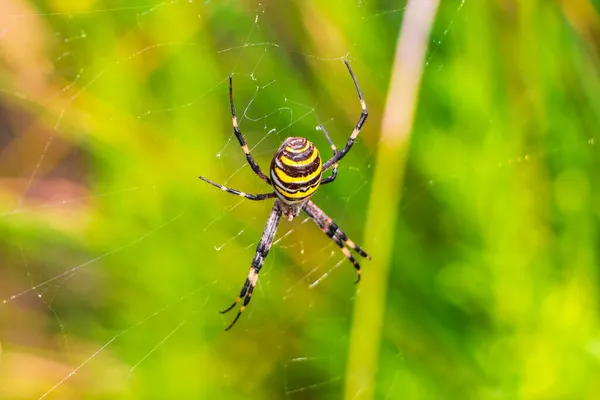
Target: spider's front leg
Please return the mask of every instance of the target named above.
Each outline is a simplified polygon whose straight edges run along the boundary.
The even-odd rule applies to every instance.
[[[234,133],[236,137],[246,156],[248,162],[254,172],[266,183],[270,185],[272,184],[271,179],[263,173],[263,172],[252,156],[251,152],[244,138],[242,133],[239,129],[238,124],[235,108],[233,97],[233,90],[232,77],[230,74],[229,79],[229,92],[232,121]]]
[[[304,205],[304,210],[315,223],[319,226],[322,231],[338,245],[343,253],[353,265],[358,275],[356,283],[360,282],[361,272],[360,265],[352,255],[346,246],[355,251],[361,256],[370,260],[371,258],[368,254],[351,240],[347,236],[337,225],[334,221],[330,218],[310,200]]]
[[[368,117],[368,113],[365,100],[364,99],[357,80],[347,60],[343,60],[353,80],[359,99],[361,107],[361,114],[350,137],[347,142],[344,148],[338,151],[336,150],[333,157],[323,164],[323,171],[326,171],[333,166],[334,166],[349,152],[353,145],[361,130],[363,125]]]
[[[233,304],[225,310],[221,311],[222,314],[226,313],[235,307],[243,297],[244,301],[233,321],[225,330],[230,330],[237,321],[246,307],[249,303],[255,287],[258,281],[258,275],[263,265],[264,261],[267,256],[273,241],[282,212],[279,201],[276,201],[274,205],[259,243],[256,249],[256,253],[254,258],[247,278],[240,292],[239,296]]]

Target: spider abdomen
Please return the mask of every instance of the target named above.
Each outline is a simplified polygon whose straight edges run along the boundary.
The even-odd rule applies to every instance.
[[[271,163],[270,174],[275,192],[282,201],[287,204],[294,204],[302,202],[311,196],[316,190],[321,183],[322,167],[322,163],[319,152],[313,143],[302,137],[290,137],[285,140],[275,154]]]

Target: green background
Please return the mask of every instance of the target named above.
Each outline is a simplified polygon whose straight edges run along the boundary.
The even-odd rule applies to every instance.
[[[53,398],[60,399],[235,398],[333,399],[343,397],[349,348],[355,293],[353,268],[312,222],[282,221],[251,304],[232,331],[223,331],[233,316],[217,313],[236,299],[273,202],[243,201],[198,181],[198,174],[253,194],[270,190],[251,171],[232,133],[226,79],[233,73],[240,127],[264,170],[277,147],[287,136],[305,136],[329,156],[329,147],[316,126],[322,122],[339,148],[345,143],[361,111],[354,87],[341,60],[347,56],[361,85],[370,114],[356,145],[341,164],[338,181],[319,190],[312,199],[358,244],[380,232],[364,230],[383,112],[393,61],[405,4],[387,1],[187,2],[156,3],[83,1],[24,2],[11,0],[0,7],[4,29],[0,36],[0,301],[0,398]],[[374,397],[384,399],[593,399],[600,393],[600,335],[598,309],[599,222],[600,20],[598,5],[587,1],[448,1],[441,3],[429,43],[402,187],[389,188],[391,202],[401,201],[386,296],[385,323],[381,328]],[[363,259],[363,280],[369,279],[369,262]]]

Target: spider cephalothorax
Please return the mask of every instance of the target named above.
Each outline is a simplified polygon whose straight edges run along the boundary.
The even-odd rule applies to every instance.
[[[250,301],[258,280],[258,276],[273,241],[278,224],[282,215],[286,216],[290,221],[303,210],[317,224],[322,231],[338,245],[343,253],[355,267],[358,277],[356,282],[360,281],[360,266],[351,254],[349,248],[367,259],[371,257],[351,240],[346,235],[332,220],[309,199],[319,186],[327,184],[336,179],[338,162],[348,153],[368,115],[366,105],[356,79],[347,61],[343,60],[354,82],[362,109],[359,119],[345,147],[339,152],[322,125],[319,125],[330,145],[334,155],[323,164],[319,152],[312,142],[302,137],[290,137],[285,140],[275,154],[272,160],[269,173],[270,177],[265,175],[253,158],[243,136],[238,127],[232,92],[232,76],[229,77],[229,93],[234,133],[240,144],[253,171],[265,182],[273,187],[273,192],[255,195],[228,188],[202,177],[200,179],[227,192],[252,200],[263,200],[276,197],[273,207],[246,279],[239,296],[233,304],[221,313],[226,313],[235,307],[243,297],[244,301],[233,321],[225,330],[229,330],[236,322]],[[331,168],[331,176],[322,178],[322,174]]]

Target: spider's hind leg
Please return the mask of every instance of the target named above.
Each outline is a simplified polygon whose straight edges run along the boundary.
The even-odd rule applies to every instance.
[[[347,247],[357,252],[361,256],[369,260],[372,258],[363,249],[358,246],[351,240],[347,236],[337,225],[334,221],[330,218],[310,200],[304,205],[304,210],[315,223],[319,226],[322,231],[338,245],[343,253],[353,265],[357,272],[358,277],[356,283],[360,281],[361,270],[359,264],[349,251]]]
[[[258,278],[258,273],[259,269],[255,269],[253,264],[250,270],[249,274],[237,299],[231,306],[224,310],[219,313],[224,314],[232,310],[244,297],[244,302],[235,318],[225,330],[230,330],[237,321],[248,304],[250,302],[253,291],[256,286]]]
[[[273,241],[282,212],[279,201],[276,201],[271,212],[260,241],[256,249],[256,253],[251,265],[250,270],[239,296],[231,306],[220,312],[223,314],[231,310],[244,298],[243,304],[240,308],[235,318],[225,330],[230,330],[237,321],[249,303],[255,287],[258,281],[258,275],[263,265],[264,261],[267,256]]]

